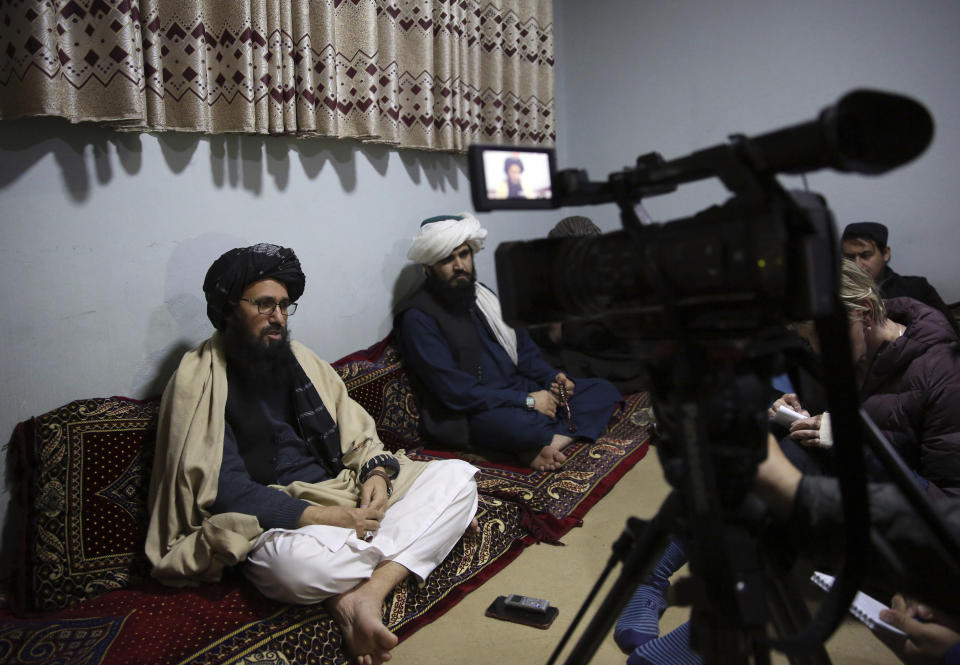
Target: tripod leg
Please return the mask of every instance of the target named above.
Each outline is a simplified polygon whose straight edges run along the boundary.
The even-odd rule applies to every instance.
[[[620,575],[604,599],[581,636],[565,661],[567,665],[584,665],[590,661],[636,588],[653,567],[668,544],[672,527],[676,520],[680,510],[680,499],[676,492],[670,492],[657,514],[639,536],[624,559]]]
[[[768,570],[766,577],[768,594],[767,599],[772,621],[777,634],[781,638],[796,634],[811,622],[811,615],[802,597],[790,579],[781,572]],[[792,665],[830,665],[831,661],[822,643],[818,648],[812,650],[808,653],[795,654],[791,653],[786,654]]]

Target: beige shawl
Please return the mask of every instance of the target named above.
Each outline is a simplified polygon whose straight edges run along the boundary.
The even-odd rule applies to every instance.
[[[227,391],[227,375],[221,335],[217,333],[185,356],[167,386],[161,402],[156,449],[148,501],[149,520],[145,550],[153,566],[153,576],[164,583],[179,586],[219,580],[224,568],[244,560],[262,530],[255,516],[238,513],[210,514],[210,508],[216,498],[223,445]],[[366,460],[384,452],[371,417],[349,395],[337,372],[300,343],[292,342],[294,353],[339,428],[344,468],[335,478],[316,484],[297,482],[276,489],[319,505],[354,506],[359,492],[357,473]],[[401,497],[427,464],[410,460],[401,452],[395,455],[401,464],[390,503]]]

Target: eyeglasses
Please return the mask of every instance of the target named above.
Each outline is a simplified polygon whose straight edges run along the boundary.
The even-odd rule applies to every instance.
[[[256,306],[258,310],[259,314],[268,316],[273,314],[275,310],[279,307],[281,314],[285,316],[290,316],[294,315],[298,305],[288,299],[284,299],[279,302],[272,298],[263,298],[255,300],[240,297],[240,300],[248,302]]]

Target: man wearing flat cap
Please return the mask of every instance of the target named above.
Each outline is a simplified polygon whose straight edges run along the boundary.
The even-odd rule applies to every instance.
[[[407,257],[424,266],[426,278],[422,287],[396,307],[395,327],[399,349],[415,380],[424,435],[435,445],[464,450],[483,448],[509,453],[536,470],[553,471],[566,460],[563,449],[575,440],[594,440],[603,432],[621,395],[610,382],[600,379],[573,379],[547,365],[527,331],[510,327],[503,319],[499,301],[492,291],[477,281],[473,255],[482,249],[487,233],[472,214],[462,213],[425,219]]]
[[[891,249],[888,244],[888,228],[880,223],[867,221],[848,224],[843,231],[841,239],[842,250],[845,257],[856,262],[874,278],[883,299],[902,297],[910,297],[938,310],[944,314],[954,330],[960,336],[960,326],[934,287],[923,276],[906,276],[896,273],[889,265],[891,257]]]
[[[347,652],[361,665],[385,662],[398,640],[381,622],[381,606],[388,593],[411,572],[422,580],[447,555],[470,524],[477,507],[475,468],[459,460],[425,463],[383,450],[371,417],[350,398],[336,371],[301,344],[289,341],[287,322],[304,290],[305,279],[293,250],[273,245],[263,244],[227,251],[210,267],[203,285],[214,335],[184,356],[162,397],[148,507],[150,514],[146,548],[156,578],[175,587],[220,579],[223,569],[236,564],[264,595],[279,601],[303,604],[323,602],[341,627]]]

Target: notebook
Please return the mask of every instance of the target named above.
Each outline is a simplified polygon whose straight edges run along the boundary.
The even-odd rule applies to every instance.
[[[890,607],[862,592],[858,592],[855,597],[849,609],[854,616],[872,630],[881,629],[903,636],[907,635],[903,631],[879,619],[879,612]],[[825,590],[829,590],[833,585],[835,578],[828,574],[815,571],[811,577],[812,581]]]

